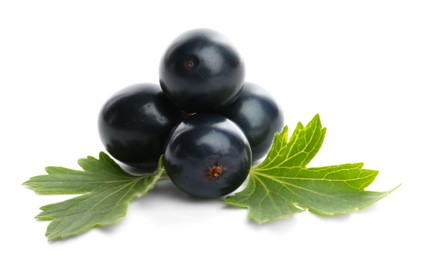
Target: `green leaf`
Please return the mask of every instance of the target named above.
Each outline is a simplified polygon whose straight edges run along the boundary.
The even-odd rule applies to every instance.
[[[128,204],[133,198],[144,195],[152,188],[163,173],[162,165],[160,161],[158,170],[154,174],[139,176],[133,176],[124,171],[105,153],[101,152],[98,159],[90,157],[77,161],[84,171],[80,171],[59,167],[47,167],[46,171],[49,175],[42,175],[33,177],[23,184],[41,194],[84,194],[58,203],[51,204],[41,207],[42,212],[35,218],[39,220],[47,220],[52,222],[48,225],[46,233],[48,240],[53,240],[60,239],[76,235],[85,232],[94,227],[111,225],[117,223],[126,213]]]
[[[317,114],[306,127],[299,122],[289,141],[287,125],[282,132],[276,134],[272,147],[267,157],[260,165],[251,169],[247,186],[244,190],[225,199],[225,203],[235,206],[249,209],[249,218],[259,223],[263,223],[292,216],[307,209],[320,215],[330,216],[343,214],[356,211],[365,208],[389,194],[392,190],[384,192],[373,192],[364,190],[377,177],[378,171],[363,169],[363,163],[344,164],[340,165],[314,168],[306,168],[308,164],[318,152],[324,140],[326,129],[322,127],[319,116]]]

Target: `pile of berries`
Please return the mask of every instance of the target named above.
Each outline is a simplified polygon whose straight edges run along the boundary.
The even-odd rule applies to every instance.
[[[146,83],[134,85],[121,90],[108,100],[100,111],[98,124],[100,137],[108,153],[122,163],[131,167],[148,170],[156,168],[161,155],[165,156],[163,162],[167,175],[178,188],[193,196],[201,198],[213,198],[229,194],[238,188],[245,180],[252,164],[266,155],[272,143],[275,133],[281,130],[284,124],[282,111],[275,101],[264,89],[252,83],[244,82],[245,74],[244,63],[238,52],[224,36],[212,30],[204,29],[197,29],[183,33],[170,44],[162,58],[159,71],[160,85]]]

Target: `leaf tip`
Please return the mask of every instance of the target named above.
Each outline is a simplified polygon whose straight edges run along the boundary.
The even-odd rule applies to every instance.
[[[402,184],[401,183],[397,185],[397,186],[392,189],[388,191],[387,190],[387,194],[390,194],[391,193],[400,187]]]
[[[29,187],[30,179],[26,181],[25,180],[22,184],[21,182],[21,185],[28,188]]]
[[[51,232],[47,231],[45,234],[45,236],[49,242],[54,242],[52,241],[60,240],[66,237],[67,236],[63,236],[58,234],[52,234]]]
[[[99,154],[99,160],[107,159],[111,159],[109,155],[103,151],[100,151]]]
[[[317,113],[312,119],[307,126],[310,126],[315,124],[316,125],[320,128],[322,128],[321,120],[320,116],[321,115]]]
[[[26,188],[30,189],[34,191],[37,191],[37,184],[36,186],[33,182],[33,177],[31,177],[31,178],[21,184],[24,188]]]

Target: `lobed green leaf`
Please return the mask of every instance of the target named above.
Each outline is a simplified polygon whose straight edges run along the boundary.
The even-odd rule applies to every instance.
[[[98,159],[91,157],[78,160],[79,164],[85,171],[80,171],[59,167],[46,167],[47,175],[35,176],[23,184],[42,194],[83,194],[83,195],[61,202],[48,205],[41,207],[42,212],[35,217],[39,220],[47,220],[52,222],[47,227],[46,235],[49,240],[61,239],[82,233],[94,227],[110,225],[117,223],[121,218],[125,216],[128,204],[133,198],[146,194],[155,184],[163,173],[161,159],[158,170],[153,174],[141,176],[133,176],[124,171],[105,153],[101,152]]]
[[[345,164],[340,165],[314,168],[307,168],[306,166],[318,152],[323,142],[326,130],[321,124],[319,116],[317,114],[305,128],[300,122],[288,141],[288,128],[286,126],[281,133],[276,134],[273,145],[266,159],[259,165],[251,170],[247,187],[242,191],[232,196],[226,198],[225,203],[235,206],[249,209],[249,217],[256,222],[262,223],[288,217],[308,209],[315,213],[328,216],[344,214],[365,208],[384,197],[392,191],[382,192],[373,192],[364,190],[376,177],[379,171],[363,169],[363,163]]]

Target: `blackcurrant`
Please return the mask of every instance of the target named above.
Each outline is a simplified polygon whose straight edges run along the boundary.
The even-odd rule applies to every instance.
[[[167,49],[161,61],[159,71],[160,83],[163,90],[169,100],[180,108],[185,111],[192,112],[212,111],[219,106],[225,105],[233,101],[241,89],[245,75],[245,68],[242,59],[237,51],[227,39],[219,33],[208,29],[195,29],[182,34],[173,41]]]
[[[144,169],[152,169],[157,166],[158,160],[162,153],[171,129],[183,119],[182,113],[173,105],[168,101],[162,92],[160,86],[153,84],[138,84],[126,88],[118,92],[107,101],[100,111],[98,122],[99,134],[103,144],[108,152],[119,161],[132,167]]]
[[[193,196],[201,198],[216,198],[230,193],[237,189],[245,180],[251,167],[251,152],[249,144],[245,136],[239,127],[234,123],[221,115],[201,113],[193,115],[185,119],[173,130],[164,154],[164,166],[169,177],[176,186],[185,192]]]
[[[222,108],[219,112],[239,125],[245,134],[251,146],[253,161],[259,160],[266,155],[271,146],[275,133],[281,131],[284,125],[284,117],[281,109],[272,96],[260,86],[247,82],[245,82],[242,90],[237,99],[231,104]]]

